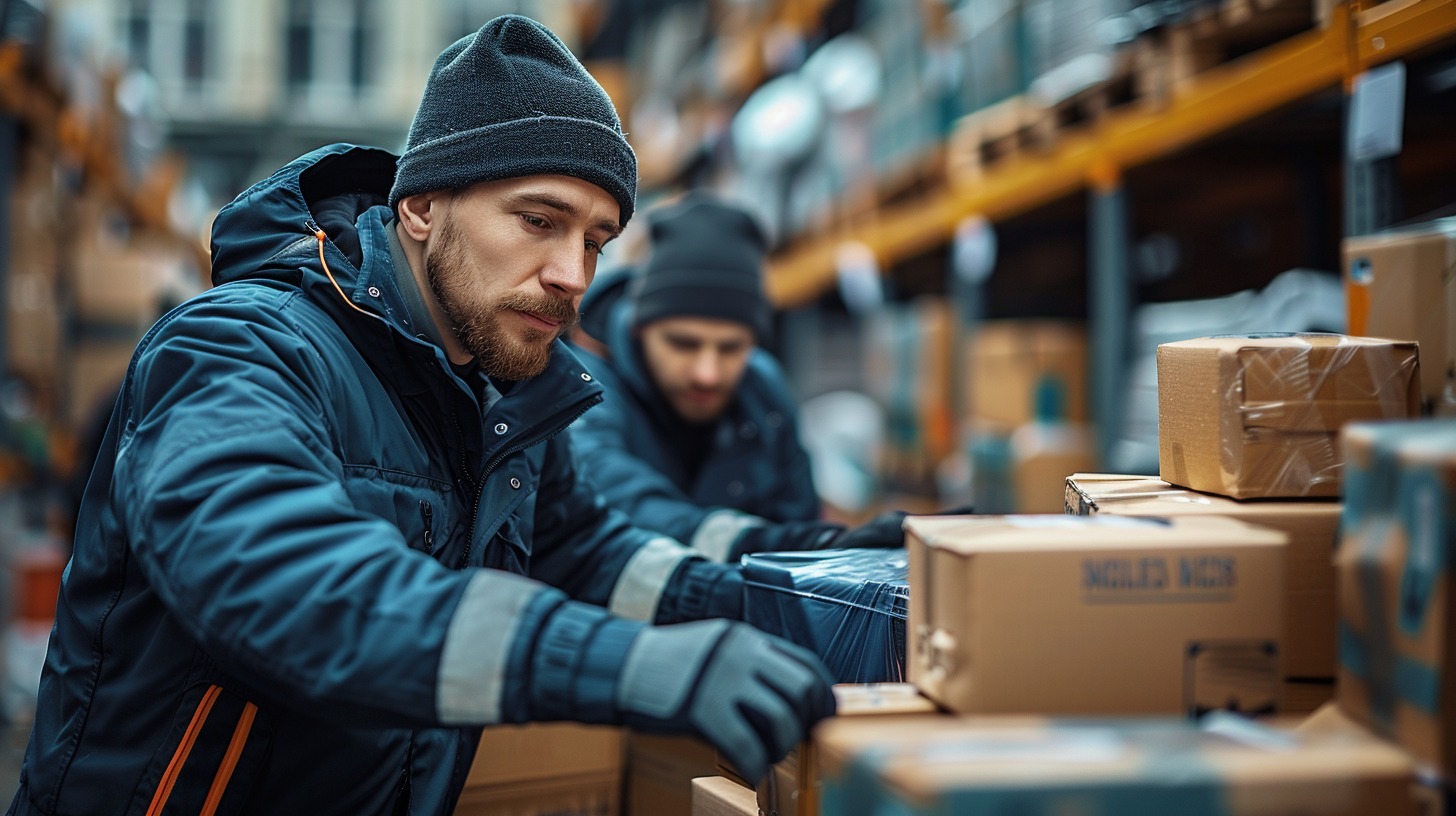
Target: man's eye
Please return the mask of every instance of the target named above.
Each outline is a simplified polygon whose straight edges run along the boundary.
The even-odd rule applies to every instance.
[[[538,216],[527,214],[522,214],[521,218],[530,225],[537,228],[545,228],[548,226],[546,220]]]
[[[585,244],[588,254],[593,254],[599,256],[603,254],[603,247],[595,241],[587,240]]]

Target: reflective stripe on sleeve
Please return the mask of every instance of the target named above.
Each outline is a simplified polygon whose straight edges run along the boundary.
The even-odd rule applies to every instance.
[[[614,614],[625,618],[650,622],[654,619],[659,602],[668,582],[679,564],[692,555],[692,551],[674,540],[659,536],[649,541],[631,557],[618,577],[609,600],[608,609]]]
[[[720,509],[709,514],[700,522],[690,542],[691,548],[710,560],[719,563],[726,563],[729,555],[742,533],[746,530],[765,525],[764,519],[734,509]]]
[[[504,685],[504,676],[511,646],[520,625],[521,613],[536,595],[547,588],[538,582],[505,572],[481,569],[471,578],[451,620],[443,647],[438,679],[437,707],[440,720],[447,724],[486,724],[500,722],[500,700]]]

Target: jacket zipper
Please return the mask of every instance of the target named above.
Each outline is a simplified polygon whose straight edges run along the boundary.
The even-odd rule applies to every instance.
[[[432,505],[428,500],[420,500],[419,505],[424,528],[423,541],[424,553],[433,555],[434,541],[432,519],[433,510]]]
[[[602,397],[598,395],[588,400],[564,422],[558,424],[548,433],[532,438],[503,450],[490,459],[482,470],[477,485],[462,559],[459,567],[463,569],[468,565],[474,538],[474,531],[478,518],[478,513],[486,481],[493,470],[506,458],[533,445],[548,441],[561,433],[589,409],[600,402]]]

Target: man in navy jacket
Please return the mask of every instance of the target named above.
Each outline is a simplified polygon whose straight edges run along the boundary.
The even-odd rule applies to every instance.
[[[608,97],[555,36],[529,18],[502,16],[450,47],[436,60],[403,154],[336,144],[302,157],[242,194],[218,214],[213,233],[213,288],[165,315],[138,344],[84,498],[39,692],[36,717],[11,814],[450,814],[486,723],[570,720],[702,736],[754,778],[834,709],[829,676],[813,655],[738,622],[741,577],[664,536],[634,528],[582,479],[562,430],[601,399],[601,386],[558,338],[572,323],[601,251],[633,214],[637,166]]]
[[[674,536],[713,561],[735,563],[739,556],[751,552],[902,545],[901,513],[888,513],[854,530],[822,521],[808,456],[798,438],[797,409],[778,364],[759,344],[769,330],[770,308],[761,283],[766,237],[748,212],[707,191],[696,191],[650,213],[650,255],[631,280],[591,291],[582,309],[604,333],[605,356],[584,357],[607,391],[602,407],[585,416],[571,431],[583,470],[610,504],[627,512],[636,525]]]

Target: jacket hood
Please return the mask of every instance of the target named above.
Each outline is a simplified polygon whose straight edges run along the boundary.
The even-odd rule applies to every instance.
[[[332,288],[316,260],[318,253],[316,230],[321,229],[327,234],[326,257],[337,284],[356,301],[352,289],[359,287],[362,257],[359,218],[378,206],[381,223],[389,212],[386,204],[397,158],[384,150],[336,143],[305,154],[240,194],[219,212],[212,229],[211,249],[214,286],[245,279],[274,279],[309,288],[310,272]],[[316,259],[301,266],[297,261],[309,257]]]

